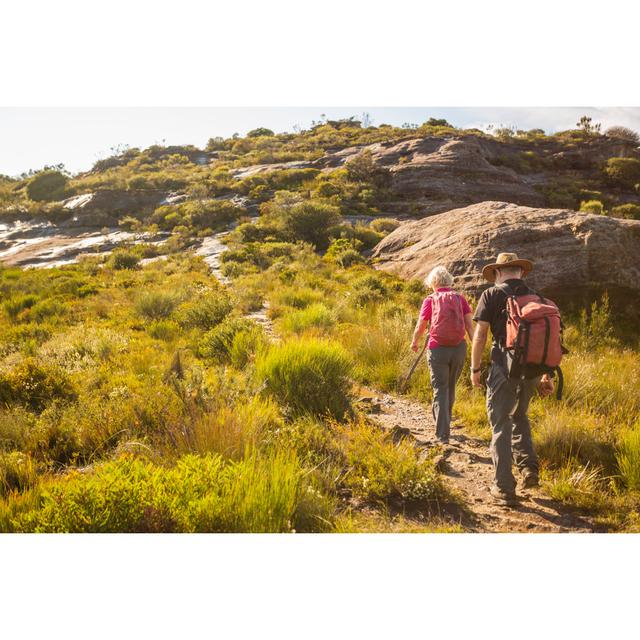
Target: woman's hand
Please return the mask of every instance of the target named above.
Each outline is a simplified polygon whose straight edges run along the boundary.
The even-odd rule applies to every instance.
[[[417,340],[413,340],[410,347],[412,351],[417,352],[419,351],[420,347],[419,343]]]
[[[470,373],[470,377],[471,383],[473,387],[482,388],[481,375],[481,371],[476,371],[478,372],[472,372]]]

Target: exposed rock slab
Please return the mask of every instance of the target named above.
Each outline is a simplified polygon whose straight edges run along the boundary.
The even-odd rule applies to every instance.
[[[535,268],[528,280],[533,287],[558,300],[579,299],[593,299],[605,291],[623,300],[637,300],[640,296],[640,221],[618,219],[561,209],[533,208],[491,200],[401,225],[375,247],[373,255],[377,268],[395,273],[405,278],[424,278],[435,265],[444,264],[456,277],[456,286],[475,296],[489,285],[481,277],[481,268],[496,258],[499,252],[514,252],[535,262]]]
[[[150,211],[161,204],[165,203],[170,196],[166,191],[156,190],[102,190],[70,197],[62,202],[62,207],[74,215],[64,225],[73,226],[75,222],[82,226],[88,225],[99,226],[106,224],[115,217],[131,214],[139,214],[145,211]]]

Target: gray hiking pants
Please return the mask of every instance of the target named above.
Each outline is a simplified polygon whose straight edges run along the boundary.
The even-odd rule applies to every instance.
[[[512,460],[520,470],[528,468],[538,472],[538,461],[532,443],[530,422],[527,415],[529,404],[540,378],[520,380],[508,377],[507,366],[492,361],[488,375],[486,401],[488,418],[492,428],[491,453],[494,466],[494,483],[502,490],[509,492],[515,491],[516,482],[512,472]]]
[[[455,398],[455,389],[456,383],[464,367],[466,352],[466,343],[464,340],[456,346],[441,346],[428,350],[428,361],[433,392],[432,412],[436,425],[436,437],[443,442],[449,441],[452,410]]]

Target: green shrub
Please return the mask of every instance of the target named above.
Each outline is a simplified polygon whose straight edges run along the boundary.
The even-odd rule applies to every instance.
[[[20,404],[39,412],[50,402],[55,399],[68,400],[75,398],[76,392],[68,376],[60,369],[54,366],[39,363],[30,358],[22,361],[12,370],[0,375],[0,403],[5,405]]]
[[[316,328],[327,329],[333,326],[335,322],[335,318],[333,313],[325,304],[319,303],[315,303],[305,308],[290,312],[282,317],[280,324],[281,328],[286,332],[291,333],[301,333],[310,328]]]
[[[179,324],[171,320],[157,320],[150,323],[147,330],[150,336],[156,339],[169,342],[176,338],[180,332]]]
[[[336,206],[316,201],[311,200],[298,203],[283,211],[282,218],[285,230],[293,239],[308,242],[320,250],[326,249],[329,240],[328,235],[329,228],[337,224],[340,219],[339,210]]]
[[[177,299],[174,293],[160,291],[144,291],[138,295],[135,304],[135,309],[138,314],[147,319],[154,320],[166,319],[171,315],[177,304]]]
[[[612,217],[631,219],[640,220],[640,205],[631,203],[627,203],[612,208],[610,213]]]
[[[359,248],[362,244],[358,239],[337,238],[332,241],[325,255],[326,258],[335,262],[345,269],[355,264],[364,262],[364,257],[359,253]]]
[[[226,294],[219,292],[211,292],[202,294],[200,298],[190,302],[183,303],[177,310],[178,320],[182,326],[190,328],[211,329],[220,323],[232,311],[232,305]]]
[[[65,313],[66,309],[63,303],[58,300],[52,299],[48,299],[44,300],[41,300],[32,307],[29,314],[30,318],[36,322],[41,322],[51,317],[63,315]]]
[[[227,363],[230,359],[230,354],[234,339],[238,333],[249,330],[255,327],[256,324],[245,318],[231,317],[227,317],[219,324],[204,334],[198,346],[198,353],[203,357]]]
[[[266,353],[259,355],[256,365],[258,378],[264,382],[265,390],[295,414],[331,415],[339,419],[350,409],[350,375],[352,367],[349,356],[340,345],[319,339],[299,338],[279,344],[274,344]]]
[[[588,213],[600,215],[604,214],[604,207],[601,201],[594,200],[580,202],[580,211]]]
[[[13,297],[3,303],[3,308],[8,316],[15,321],[23,310],[32,308],[38,301],[37,296],[29,294]]]
[[[384,188],[390,186],[391,182],[391,175],[388,169],[378,165],[373,158],[371,151],[365,150],[345,163],[345,168],[347,172],[347,176],[350,181],[364,183],[371,183],[377,187]]]
[[[130,270],[138,268],[140,258],[136,254],[129,250],[123,249],[118,249],[113,251],[107,262],[108,265],[115,270]]]
[[[400,226],[399,221],[391,218],[378,218],[371,221],[370,225],[373,230],[379,233],[387,234],[390,233]]]
[[[354,229],[354,236],[362,245],[364,249],[371,249],[383,239],[384,234],[376,231],[371,228],[361,224],[357,224]]]
[[[36,466],[29,456],[21,452],[14,451],[9,453],[4,453],[0,452],[0,497],[3,497],[13,491],[21,492],[34,486],[37,482],[37,475]]]
[[[626,189],[633,189],[640,181],[640,160],[633,158],[619,158],[611,158],[607,161],[605,169],[605,174],[614,185]]]
[[[51,532],[276,532],[324,530],[330,511],[330,502],[313,487],[305,476],[296,458],[285,453],[267,457],[249,456],[237,463],[227,463],[219,455],[183,456],[173,468],[165,468],[139,459],[123,458],[101,465],[91,474],[74,474],[43,489],[35,507],[16,515],[13,525],[16,531]]]
[[[66,175],[56,170],[45,170],[38,173],[27,182],[26,189],[27,194],[30,199],[36,201],[54,201],[63,199],[65,194],[65,189],[68,179]]]

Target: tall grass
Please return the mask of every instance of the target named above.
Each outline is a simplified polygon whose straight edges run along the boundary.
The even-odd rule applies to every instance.
[[[638,419],[633,427],[625,431],[622,435],[619,442],[616,458],[619,469],[624,485],[631,491],[640,492],[640,419]]]
[[[334,313],[324,304],[320,303],[314,303],[302,309],[293,311],[282,316],[278,325],[279,329],[286,333],[294,333],[299,334],[309,329],[316,329],[325,331],[334,325],[335,321]]]
[[[345,485],[350,488],[355,496],[367,500],[415,500],[434,499],[445,494],[432,460],[428,458],[420,457],[418,450],[408,439],[396,443],[392,441],[390,434],[361,420],[356,420],[343,425],[334,425],[338,435],[338,445],[345,458],[348,470],[344,479]]]

